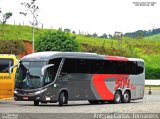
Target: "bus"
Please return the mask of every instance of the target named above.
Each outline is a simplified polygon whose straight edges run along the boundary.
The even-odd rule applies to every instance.
[[[12,70],[12,74],[10,76],[9,71],[9,70],[12,66],[16,65],[17,61],[16,62],[16,57],[15,55],[7,54],[0,54],[0,99],[5,99],[12,98],[14,95],[14,83],[15,83],[14,81],[15,77],[16,69]]]
[[[44,52],[39,52],[27,55],[22,58],[19,63],[17,67],[16,79],[15,83],[14,98],[17,101],[33,101],[35,106],[37,106],[41,103],[54,103],[58,102],[60,106],[68,103],[68,101],[88,100],[90,104],[96,104],[108,102],[115,103],[129,103],[131,100],[142,99],[144,95],[144,86],[145,78],[144,59],[133,58],[129,58],[116,56],[111,56],[99,55],[95,53],[73,52],[63,52],[48,51]]]

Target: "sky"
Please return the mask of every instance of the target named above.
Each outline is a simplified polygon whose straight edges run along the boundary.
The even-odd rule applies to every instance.
[[[38,19],[39,23],[39,27],[43,24],[44,28],[52,28],[56,29],[61,28],[63,29],[68,28],[77,33],[80,31],[78,30],[88,33],[92,34],[96,32],[98,35],[102,35],[103,33],[110,34],[114,34],[115,31],[123,32],[123,33],[136,31],[141,29],[142,30],[151,30],[154,28],[160,28],[160,0],[36,0],[36,4],[39,6]],[[29,2],[32,0],[0,0],[0,7],[3,13],[4,12],[12,12],[13,16],[8,20],[8,23],[13,24],[15,24],[13,23],[19,24],[24,22],[24,24],[29,25],[29,21],[32,21],[31,15],[29,15],[25,17],[19,14],[19,12],[24,11],[24,7],[20,3],[25,2],[23,1]],[[157,3],[153,6],[134,6],[136,5],[132,3],[135,2],[154,2]]]

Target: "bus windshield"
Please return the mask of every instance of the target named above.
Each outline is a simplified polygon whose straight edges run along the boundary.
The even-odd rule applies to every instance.
[[[24,62],[20,62],[19,67],[17,69],[16,75],[16,79],[15,88],[26,89],[34,89],[39,88],[43,86],[43,78],[41,76],[41,71],[42,67],[47,63],[45,62],[26,62],[22,61]]]

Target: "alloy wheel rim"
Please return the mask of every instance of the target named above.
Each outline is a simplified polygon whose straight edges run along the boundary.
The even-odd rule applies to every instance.
[[[116,102],[120,102],[120,95],[118,94],[116,94],[115,97]]]
[[[128,94],[124,94],[124,99],[128,101],[129,97],[129,95]]]

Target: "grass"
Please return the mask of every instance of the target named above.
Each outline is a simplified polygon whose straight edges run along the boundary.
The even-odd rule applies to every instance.
[[[0,25],[0,31],[1,31],[0,35],[0,39],[11,40],[32,40],[32,27],[28,26],[14,25],[10,25],[6,24],[4,27],[4,30],[3,28],[1,24]],[[46,31],[50,29],[37,29],[36,27],[35,32],[35,36],[36,36],[40,33],[44,33]],[[2,35],[2,32],[4,31],[4,35]]]
[[[154,40],[160,40],[160,34],[158,34],[154,35],[145,37],[145,39]]]
[[[121,47],[119,47],[118,42],[119,41],[115,38],[108,39],[106,38],[100,38],[90,37],[83,35],[75,35],[76,37],[77,42],[80,44],[80,51],[89,52],[95,52],[99,54],[112,55],[124,56],[129,57],[134,57],[143,58],[147,67],[155,68],[159,68],[160,66],[160,34],[156,35],[155,35],[147,37],[141,39],[137,39],[125,37],[124,36],[122,42]],[[3,29],[2,30],[2,26],[0,23],[0,31],[1,29],[0,35],[0,39],[11,40],[32,40],[32,27],[28,26],[12,25],[5,25],[4,30],[4,35],[2,35]],[[43,33],[51,29],[35,29],[35,35],[36,37],[39,33]],[[70,34],[73,35],[75,34]]]

